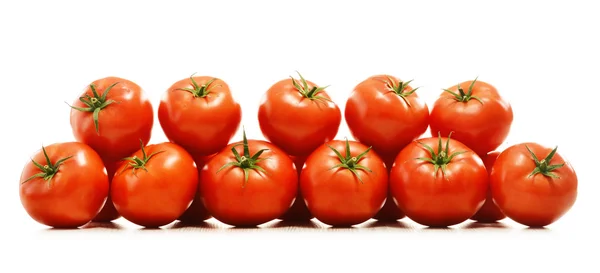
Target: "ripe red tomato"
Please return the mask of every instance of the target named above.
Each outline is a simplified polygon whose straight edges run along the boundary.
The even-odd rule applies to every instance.
[[[273,220],[283,215],[292,204],[296,195],[298,186],[297,172],[291,159],[280,149],[269,142],[257,140],[247,140],[244,132],[243,141],[231,144],[212,158],[200,172],[200,183],[199,190],[202,202],[206,208],[214,218],[226,224],[234,226],[256,226]]]
[[[238,129],[241,121],[241,107],[234,99],[227,83],[220,79],[207,76],[192,76],[189,78],[183,79],[175,83],[165,92],[158,109],[158,119],[165,134],[170,141],[179,145],[192,154],[204,156],[215,154],[221,150],[227,145]]]
[[[336,136],[341,122],[341,112],[338,106],[331,100],[324,87],[320,87],[300,76],[300,80],[292,78],[277,82],[266,91],[259,106],[258,117],[260,128],[265,138],[285,151],[288,155],[299,156],[307,156],[318,147]]]
[[[553,149],[536,143],[521,143],[509,147],[500,154],[492,168],[490,180],[492,195],[495,202],[507,217],[521,224],[534,227],[538,227],[550,225],[566,214],[575,203],[577,196],[578,178],[573,168],[557,151],[557,147]]]
[[[206,220],[210,219],[212,217],[208,211],[202,203],[200,193],[197,189],[194,199],[190,207],[177,219],[184,223],[195,224],[201,223]],[[192,154],[197,167],[198,173],[198,177],[200,177],[200,172],[206,164],[214,155],[204,156],[196,155]]]
[[[464,82],[445,90],[435,102],[430,115],[430,130],[432,135],[438,134],[447,135],[453,131],[454,138],[467,146],[480,156],[498,148],[507,137],[513,120],[513,114],[511,105],[498,92],[494,86],[477,80]]]
[[[100,157],[92,148],[85,144],[77,142],[55,143],[43,148],[33,156],[31,161],[25,165],[21,175],[19,191],[21,203],[26,211],[35,221],[48,226],[59,228],[74,228],[82,226],[91,221],[101,209],[107,199],[109,184],[105,168]]]
[[[454,139],[438,136],[438,138],[427,138],[414,141],[401,151],[397,157],[390,173],[390,189],[395,202],[406,215],[410,219],[422,225],[436,227],[444,227],[458,224],[468,219],[476,213],[484,203],[488,186],[488,174],[480,157],[462,143]],[[445,141],[445,147],[441,143]]]
[[[175,144],[168,142],[146,146],[121,162],[112,181],[111,194],[114,206],[124,218],[135,224],[146,227],[158,227],[166,225],[174,221],[186,211],[192,202],[197,188],[198,180],[198,172],[192,156],[181,147]]]
[[[103,158],[110,160],[118,160],[133,153],[138,149],[140,138],[145,145],[149,141],[154,120],[152,106],[148,98],[139,85],[126,79],[115,77],[107,77],[95,81],[88,86],[80,97],[72,105],[70,121],[75,140],[88,144]]]
[[[406,216],[404,212],[394,203],[393,196],[392,197],[391,192],[388,185],[388,195],[385,203],[381,210],[372,218],[384,222],[393,222],[401,219]],[[382,157],[386,166],[387,172],[389,176],[394,161],[396,156],[389,156],[387,157]]]
[[[343,141],[335,140],[322,145],[309,156],[301,173],[300,186],[302,195],[309,210],[316,219],[328,225],[335,226],[350,226],[362,223],[373,217],[382,207],[385,203],[388,189],[388,175],[384,163],[376,153],[370,152],[371,148],[355,141]]]
[[[299,186],[296,198],[293,204],[283,216],[278,218],[285,221],[294,222],[302,222],[311,220],[313,217],[310,212],[306,206],[301,192]],[[298,174],[298,178],[300,177],[304,164],[306,160],[306,157],[298,157],[290,156],[294,162]]]
[[[429,125],[429,109],[425,102],[419,98],[415,92],[418,88],[414,89],[409,85],[411,81],[404,82],[394,76],[384,75],[376,75],[368,78],[357,85],[352,92],[346,103],[345,110],[345,119],[352,135],[358,141],[372,147],[381,157],[395,157],[405,146],[425,133]]]
[[[498,207],[494,203],[491,191],[491,186],[488,189],[486,200],[481,208],[471,219],[484,223],[492,223],[503,219],[506,217]],[[487,170],[489,175],[491,173],[491,169],[500,153],[500,151],[492,151],[483,156],[482,159]]]
[[[103,207],[93,220],[95,222],[110,222],[120,218],[120,215],[114,206],[110,194],[108,194],[108,197]],[[108,177],[109,185],[109,193],[110,191],[110,185],[113,177],[116,171],[117,166],[120,161],[115,161],[103,160],[104,165],[105,165]]]

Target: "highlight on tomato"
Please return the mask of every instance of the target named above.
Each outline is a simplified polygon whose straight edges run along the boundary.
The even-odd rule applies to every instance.
[[[109,184],[105,168],[99,155],[90,147],[84,143],[74,142],[50,144],[34,154],[30,161],[24,166],[20,179],[19,192],[21,202],[25,210],[32,219],[44,225],[57,228],[76,228],[84,225],[91,221],[99,212],[107,199]]]
[[[444,136],[453,131],[454,138],[467,146],[479,155],[483,155],[498,148],[504,141],[509,134],[513,119],[513,112],[510,103],[502,97],[495,87],[488,83],[476,80],[463,82],[443,91],[434,104],[430,116],[430,130],[432,137],[439,132]]]
[[[549,225],[555,222],[565,215],[572,207],[577,199],[578,181],[577,174],[573,168],[557,151],[558,147],[552,148],[536,143],[526,142],[513,145],[503,151],[498,157],[491,170],[490,181],[493,200],[505,215],[516,222],[530,227],[541,227]]]
[[[333,139],[337,134],[341,121],[341,110],[331,99],[326,90],[327,86],[321,87],[306,79],[299,73],[300,80],[293,78],[281,80],[270,87],[262,97],[258,112],[258,119],[261,131],[265,138],[291,156],[307,156],[318,147],[324,143]]]
[[[496,222],[505,218],[506,217],[494,202],[493,197],[491,191],[491,185],[488,189],[486,200],[480,210],[470,219],[475,220],[481,223],[491,223]],[[496,160],[500,153],[500,151],[492,151],[483,156],[482,159],[487,170],[489,175]]]
[[[357,141],[347,141],[333,140],[319,147],[307,158],[300,180],[300,188],[306,205],[311,214],[322,223],[332,226],[350,226],[362,223],[370,219],[381,209],[385,202],[388,190],[388,175],[384,164],[380,157],[367,146]]]
[[[141,149],[123,160],[118,167],[117,172],[112,179],[111,195],[115,208],[124,218],[133,223],[144,227],[155,228],[166,225],[178,219],[188,208],[194,199],[198,182],[198,172],[194,161],[191,155],[181,147],[173,143],[165,142],[146,146],[141,143]]]
[[[192,154],[202,156],[212,155],[222,150],[236,133],[240,125],[242,114],[240,105],[234,98],[227,83],[221,79],[209,76],[193,76],[177,81],[163,94],[158,110],[158,118],[161,126],[166,136],[170,141],[179,145]]]
[[[269,142],[260,140],[248,140],[244,131],[242,141],[231,144],[217,154],[201,169],[199,189],[200,198],[208,212],[218,221],[233,226],[257,226],[276,219],[281,216],[290,208],[297,194],[298,184],[297,171],[290,157],[281,149]]]
[[[482,206],[488,189],[488,173],[480,157],[472,150],[461,142],[451,138],[451,134],[447,137],[442,137],[439,133],[437,138],[432,137],[416,140],[403,149],[397,157],[390,173],[390,190],[395,202],[406,215],[410,219],[422,225],[434,227],[445,227],[454,225],[464,222],[474,215]]]

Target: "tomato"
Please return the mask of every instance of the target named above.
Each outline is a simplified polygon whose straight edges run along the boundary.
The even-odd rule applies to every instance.
[[[575,203],[577,196],[578,178],[573,168],[557,151],[557,146],[553,149],[537,143],[521,143],[512,146],[503,151],[498,157],[491,171],[490,182],[493,199],[497,205],[506,216],[518,223],[529,226],[538,227],[550,225],[566,214]]]
[[[192,224],[197,224],[209,219],[212,217],[202,203],[199,191],[197,189],[194,200],[190,206],[178,219],[182,222]],[[200,177],[200,172],[206,164],[214,155],[205,156],[201,156],[192,154],[198,170],[198,177]]]
[[[439,133],[446,135],[453,131],[454,139],[466,145],[476,153],[482,155],[494,150],[499,147],[509,134],[513,118],[512,106],[500,95],[495,87],[487,83],[475,80],[467,81],[445,90],[435,102],[430,114],[430,130],[432,135]]]
[[[227,83],[220,79],[207,76],[192,76],[176,82],[164,93],[158,109],[158,119],[165,134],[170,141],[179,145],[192,154],[204,156],[215,154],[221,150],[227,145],[238,129],[241,121],[241,107],[234,99]]]
[[[359,142],[334,140],[322,145],[309,156],[301,173],[300,186],[302,195],[309,210],[316,219],[328,225],[335,226],[350,226],[362,223],[373,217],[383,206],[386,200],[388,188],[388,175],[382,159],[368,147]]]
[[[279,219],[292,222],[294,221],[299,222],[308,221],[312,219],[313,217],[307,207],[305,203],[301,192],[299,186],[296,198],[293,204],[283,216],[279,217]],[[298,173],[298,177],[300,177],[304,164],[306,160],[306,157],[297,157],[291,156],[292,160],[293,160]]]
[[[495,204],[492,197],[491,188],[488,188],[487,196],[485,202],[481,208],[471,219],[484,223],[492,223],[503,219],[506,217],[502,212]],[[483,156],[482,159],[488,173],[491,173],[491,169],[500,153],[500,151],[492,151]]]
[[[448,137],[428,138],[421,139],[413,142],[403,149],[396,158],[390,174],[390,190],[395,202],[406,215],[410,219],[422,225],[434,227],[444,227],[462,223],[474,215],[483,206],[488,188],[488,173],[480,157],[464,144],[454,139],[450,139],[451,133]],[[445,141],[445,147],[441,143]]]
[[[108,197],[101,211],[96,216],[93,220],[95,222],[110,222],[120,218],[120,215],[114,206],[112,199],[108,193]],[[108,177],[109,185],[109,193],[110,191],[110,186],[111,182],[116,170],[119,161],[115,161],[103,160],[104,165],[105,165]]]
[[[300,80],[292,78],[279,81],[270,87],[263,96],[258,111],[258,119],[261,131],[267,140],[284,150],[288,154],[294,156],[307,156],[318,147],[336,136],[341,122],[341,112],[338,106],[331,100],[324,87],[319,87],[311,81],[307,81],[299,74]]]
[[[145,145],[150,140],[153,123],[153,109],[149,99],[139,85],[126,79],[115,77],[107,77],[95,81],[86,88],[80,98],[73,103],[71,111],[70,121],[75,140],[88,144],[103,158],[111,160],[118,160],[135,152],[138,149],[140,138]]]
[[[25,165],[21,174],[19,191],[21,203],[28,214],[36,221],[45,225],[57,228],[76,228],[84,225],[91,221],[101,209],[107,199],[109,186],[108,179],[104,166],[100,157],[92,148],[85,144],[77,142],[66,142],[64,143],[57,143],[44,147],[33,156],[30,162]]]
[[[392,222],[399,220],[405,217],[405,213],[395,204],[388,185],[388,195],[385,203],[381,210],[372,218],[379,221]],[[385,164],[387,169],[388,174],[389,176],[395,157],[389,156],[383,158]]]
[[[139,150],[119,164],[117,171],[112,181],[111,194],[114,206],[121,215],[130,222],[141,226],[153,228],[166,225],[174,221],[186,211],[192,202],[198,185],[198,172],[192,156],[180,146],[169,142],[145,146]]]
[[[234,226],[256,226],[273,220],[283,215],[290,207],[297,193],[298,183],[297,172],[290,157],[279,148],[269,142],[258,140],[248,140],[244,131],[242,142],[233,143],[217,154],[200,170],[200,183],[199,190],[202,202],[206,208],[214,218],[226,224]]]
[[[425,133],[429,125],[429,108],[423,100],[415,92],[418,88],[414,89],[409,85],[411,81],[404,82],[394,76],[386,75],[374,75],[361,82],[354,88],[345,105],[345,118],[352,136],[358,141],[372,147],[381,157],[395,157],[405,146]]]

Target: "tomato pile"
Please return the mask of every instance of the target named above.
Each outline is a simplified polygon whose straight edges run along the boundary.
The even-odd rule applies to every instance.
[[[515,144],[503,150],[498,150],[509,134],[513,120],[513,111],[510,104],[492,85],[476,79],[444,89],[430,108],[409,82],[390,75],[374,75],[360,82],[348,95],[343,113],[327,92],[327,87],[318,85],[298,76],[276,82],[264,93],[256,114],[264,140],[247,139],[244,130],[242,140],[231,141],[241,127],[242,110],[226,82],[219,78],[193,75],[176,82],[166,90],[158,106],[158,121],[169,142],[150,144],[155,111],[144,90],[134,82],[116,76],[98,79],[87,86],[71,105],[70,123],[75,141],[50,144],[36,152],[22,170],[20,184],[20,199],[25,210],[36,222],[56,228],[76,228],[91,222],[108,222],[122,217],[135,224],[146,227],[161,227],[176,221],[200,223],[211,218],[232,226],[256,226],[278,219],[286,221],[309,221],[315,219],[330,226],[352,226],[374,219],[381,221],[396,221],[406,217],[423,226],[446,227],[470,220],[488,223],[509,218],[522,225],[538,227],[554,223],[571,209],[577,197],[577,176],[571,165],[553,148],[530,142]],[[353,139],[335,139],[343,116]]]

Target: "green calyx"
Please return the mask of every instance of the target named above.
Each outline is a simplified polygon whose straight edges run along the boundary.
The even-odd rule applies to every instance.
[[[290,76],[291,79],[294,86],[304,97],[312,100],[331,101],[330,99],[319,94],[325,90],[325,89],[330,86],[320,87],[315,86],[311,88],[309,88],[308,83],[299,72],[297,72],[300,78],[300,83],[297,82],[299,81]]]
[[[241,168],[244,174],[244,182],[242,186],[243,188],[247,184],[249,176],[249,171],[252,170],[265,173],[267,172],[261,166],[257,165],[259,162],[264,160],[267,158],[261,158],[260,156],[269,149],[262,149],[258,151],[253,155],[250,154],[249,149],[248,141],[244,129],[243,132],[243,143],[235,145],[231,148],[231,150],[236,160],[225,164],[217,170],[217,173],[226,168],[232,166],[236,167]],[[238,145],[243,145],[243,155],[240,155],[236,149]]]
[[[483,104],[483,102],[479,97],[475,96],[472,95],[472,90],[474,85],[477,80],[477,76],[471,83],[466,93],[464,90],[460,85],[460,84],[457,85],[458,93],[451,91],[447,89],[442,90],[453,95],[455,100],[461,102],[467,102],[472,99],[474,99],[478,101],[482,104]]]
[[[360,160],[371,150],[371,146],[362,153],[355,157],[351,156],[350,147],[348,139],[346,139],[345,148],[346,151],[344,156],[336,149],[328,145],[328,146],[337,156],[341,163],[329,168],[332,169],[339,168],[343,168],[347,169],[353,173],[358,179],[361,183],[364,183],[359,175],[357,170],[362,170],[372,172],[369,168],[359,164]]]
[[[414,80],[405,81],[407,82],[400,81],[396,81],[390,77],[388,76],[386,81],[385,82],[386,86],[389,90],[389,92],[391,92],[401,97],[408,106],[411,107],[410,103],[409,102],[406,98],[407,97],[414,93],[415,91],[419,89],[419,87],[415,88],[410,91],[405,91],[409,86],[409,84]]]
[[[212,88],[220,86],[221,85],[215,85],[217,86],[212,85],[214,81],[218,80],[215,78],[213,78],[204,84],[200,85],[196,82],[194,78],[193,79],[194,74],[190,76],[190,79],[192,83],[193,88],[179,88],[175,90],[177,90],[186,91],[191,93],[196,98],[202,98],[207,97],[210,93]]]
[[[86,93],[84,96],[79,98],[80,101],[88,107],[77,107],[69,105],[73,109],[85,112],[93,112],[93,119],[95,127],[97,134],[99,134],[99,114],[101,110],[105,108],[109,105],[117,101],[111,100],[107,100],[107,96],[109,92],[113,87],[120,82],[116,82],[105,89],[101,97],[98,93],[94,84],[90,84],[90,88],[92,92],[93,97]]]
[[[566,163],[550,165],[550,162],[556,153],[558,147],[556,146],[545,158],[540,161],[530,148],[526,144],[525,146],[531,155],[535,163],[536,167],[530,174],[529,177],[533,176],[537,174],[541,174],[547,177],[555,178],[556,179],[561,178],[552,172],[553,171],[564,166]]]
[[[135,176],[136,174],[135,170],[142,169],[147,172],[148,172],[147,168],[145,166],[152,157],[159,153],[163,152],[165,151],[159,151],[152,153],[149,155],[147,155],[144,146],[143,142],[140,140],[142,154],[143,158],[140,158],[136,156],[123,158],[123,161],[129,161],[128,165],[126,167],[123,171],[127,168],[130,167],[132,168],[132,172]]]
[[[51,180],[59,170],[59,167],[67,160],[73,157],[73,156],[66,157],[59,160],[53,164],[50,159],[44,147],[42,145],[42,150],[46,160],[46,165],[42,165],[32,159],[31,160],[34,165],[42,171],[34,175],[25,180],[21,184],[28,182],[36,178],[42,178],[49,183]]]
[[[466,152],[467,151],[458,151],[451,154],[449,152],[449,144],[452,131],[449,135],[446,142],[445,147],[442,146],[442,142],[441,133],[438,132],[438,146],[437,153],[433,149],[433,148],[426,144],[421,142],[417,142],[430,152],[430,157],[420,157],[414,159],[425,161],[434,165],[434,172],[437,178],[438,169],[441,169],[444,176],[446,175],[446,170],[447,164],[449,164],[452,160],[456,156]]]

